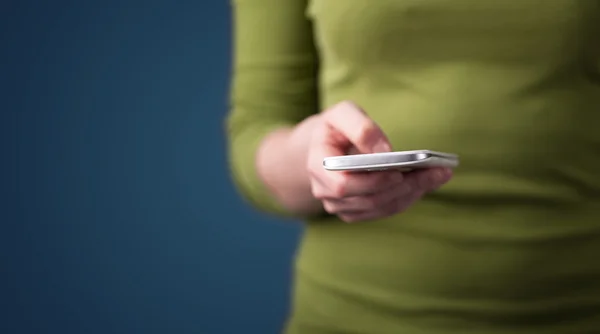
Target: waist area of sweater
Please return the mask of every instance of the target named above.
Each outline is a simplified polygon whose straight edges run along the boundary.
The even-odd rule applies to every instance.
[[[596,258],[600,251],[600,212],[594,202],[580,203],[578,207],[547,207],[541,204],[524,206],[512,203],[484,203],[472,206],[452,204],[432,196],[405,213],[379,221],[348,225],[333,218],[308,223],[297,261],[298,280],[314,292],[335,295],[349,303],[366,303],[367,308],[381,308],[397,315],[421,314],[449,316],[455,314],[460,318],[488,319],[518,321],[540,317],[553,321],[549,316],[586,316],[600,307],[600,261]]]

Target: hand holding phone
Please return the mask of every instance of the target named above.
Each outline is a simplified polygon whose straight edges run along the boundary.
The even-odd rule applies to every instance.
[[[454,166],[453,162],[448,165],[433,163],[441,158],[432,156],[421,157],[434,152],[409,154],[409,159],[419,158],[419,163],[411,160],[405,162],[406,154],[393,153],[389,141],[379,126],[362,110],[352,102],[341,102],[318,115],[318,121],[308,146],[307,165],[311,190],[314,197],[321,201],[325,210],[346,222],[355,222],[377,219],[403,212],[426,193],[440,187],[452,177],[452,170],[446,166]],[[359,173],[347,171],[366,171],[374,168],[385,169],[390,167],[389,163],[399,163],[399,157],[406,168],[409,162],[414,167],[429,164],[430,168],[422,169],[409,173],[403,173],[396,169],[385,170],[375,173]],[[352,147],[359,155],[348,159],[346,153]]]

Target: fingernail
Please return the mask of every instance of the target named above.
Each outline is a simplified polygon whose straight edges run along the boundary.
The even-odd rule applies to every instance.
[[[382,140],[373,146],[373,153],[381,153],[390,152],[391,150],[391,146],[386,142]]]
[[[439,170],[435,173],[434,179],[435,178],[435,183],[447,182],[451,176],[452,175],[452,171],[449,169],[445,169],[447,168]]]
[[[446,174],[447,175],[445,170],[436,170],[433,176],[434,182],[442,182],[446,178]]]

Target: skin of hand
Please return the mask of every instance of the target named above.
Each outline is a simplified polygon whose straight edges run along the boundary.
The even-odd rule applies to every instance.
[[[343,155],[352,152],[365,154],[388,152],[392,151],[391,144],[379,126],[358,106],[352,102],[344,101],[333,106],[320,114],[313,127],[307,150],[306,164],[312,195],[322,203],[323,207],[328,213],[336,215],[343,221],[350,223],[372,220],[382,218],[403,212],[427,193],[440,187],[451,179],[452,173],[451,169],[440,168],[426,169],[404,173],[393,170],[360,173],[354,172],[326,171],[323,167],[324,157]]]

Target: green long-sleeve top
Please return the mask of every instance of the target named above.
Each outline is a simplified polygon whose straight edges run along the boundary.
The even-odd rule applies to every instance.
[[[364,108],[389,136],[395,150],[428,149],[458,153],[462,161],[451,182],[403,213],[375,222],[348,225],[333,217],[306,217],[306,227],[296,261],[292,314],[286,326],[288,334],[354,333],[359,334],[507,333],[566,334],[600,333],[600,0],[233,0],[235,33],[231,112],[228,119],[231,165],[236,182],[247,198],[264,211],[284,213],[256,175],[254,158],[259,142],[273,129],[294,124],[342,100],[351,100]]]

